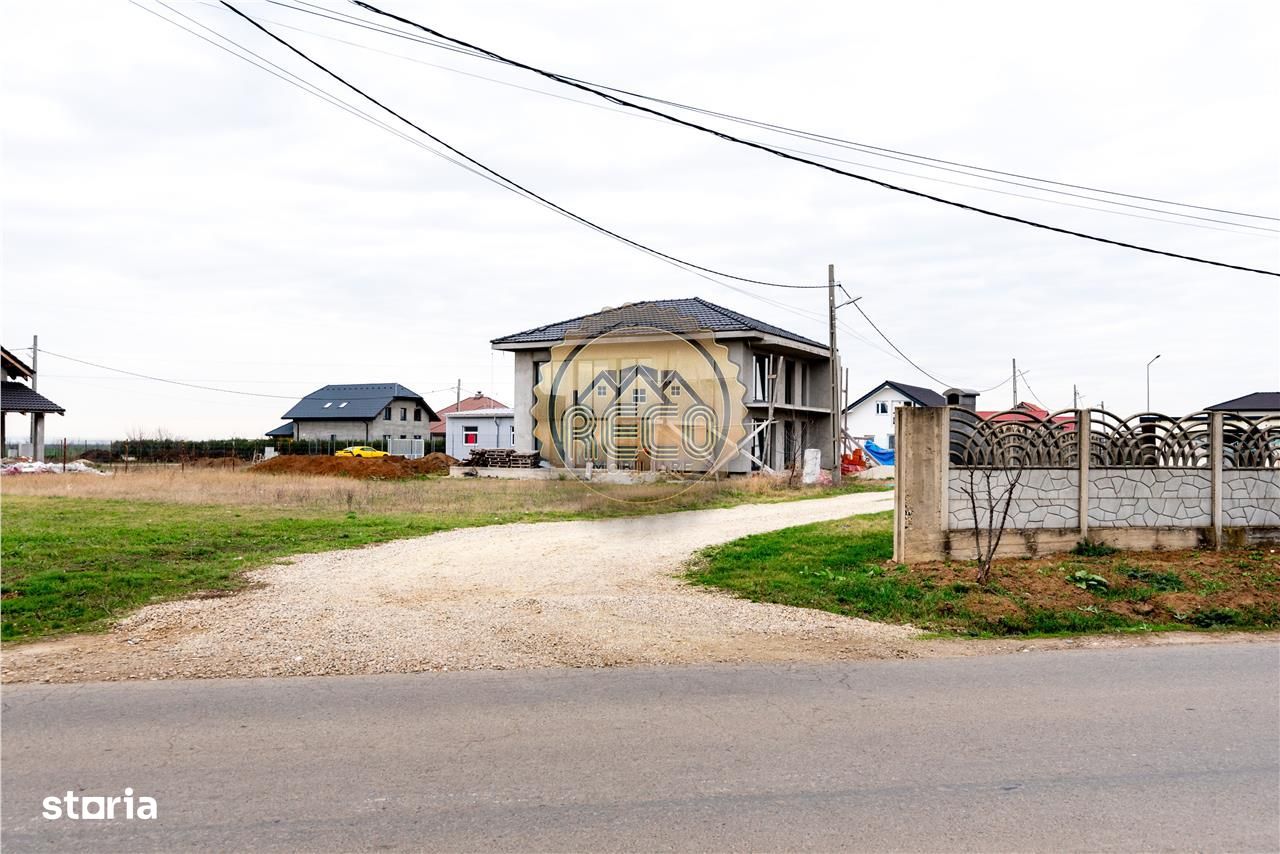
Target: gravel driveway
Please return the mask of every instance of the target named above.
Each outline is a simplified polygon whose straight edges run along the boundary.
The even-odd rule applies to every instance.
[[[751,603],[685,584],[676,577],[684,560],[701,547],[768,530],[892,508],[892,493],[863,493],[839,497],[608,520],[506,525],[457,530],[360,549],[307,555],[251,573],[256,586],[230,597],[188,600],[147,606],[106,634],[9,647],[4,657],[6,681],[336,674],[692,662],[806,660],[847,657],[904,655],[903,645],[916,631],[802,609]]]

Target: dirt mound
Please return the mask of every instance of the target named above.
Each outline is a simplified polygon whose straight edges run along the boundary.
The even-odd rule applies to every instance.
[[[393,456],[366,459],[360,458],[324,456],[281,455],[253,466],[253,471],[277,474],[293,474],[343,476],[364,479],[406,479],[427,475],[447,474],[450,466],[459,463],[456,459],[444,453],[431,453],[422,458],[411,460],[403,457]]]

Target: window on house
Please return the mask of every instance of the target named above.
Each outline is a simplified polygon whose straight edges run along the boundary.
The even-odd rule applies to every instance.
[[[463,426],[463,445],[478,445],[478,426]]]
[[[422,438],[423,437],[419,434],[414,434],[413,437],[414,440],[421,440]]]
[[[333,401],[330,401],[323,404],[323,408],[329,408],[333,405]]]
[[[640,404],[646,402],[647,391],[643,388],[637,388],[633,390],[633,403]]]
[[[398,437],[402,440],[406,439],[407,437],[407,435],[406,434],[402,434]]]
[[[895,437],[894,433],[887,434],[888,444],[888,450],[894,450],[896,446]]]
[[[876,401],[875,406],[875,410],[876,414],[888,414],[890,411],[890,406],[888,401]]]
[[[679,397],[681,394],[681,386],[673,384],[669,390],[670,396],[675,397]]]
[[[400,421],[408,421],[408,412],[407,407],[400,407]]]
[[[793,361],[787,361],[784,370],[784,402],[793,405],[798,403],[797,389],[796,384],[796,363]]]
[[[515,428],[513,424],[510,428],[510,443],[513,448],[515,444]]]
[[[608,395],[608,387],[604,385],[599,385],[596,392],[597,396],[604,397]]]
[[[383,418],[388,421],[392,419],[392,412],[391,407],[386,407],[384,411]]]
[[[338,408],[344,408],[348,405],[348,401],[344,401],[340,403],[339,404]]]
[[[422,411],[420,407],[415,407],[414,412],[414,416],[413,420],[416,422],[420,422],[422,419]]]
[[[767,401],[770,396],[770,385],[769,381],[770,361],[768,354],[756,354],[753,358],[753,399],[757,401]]]

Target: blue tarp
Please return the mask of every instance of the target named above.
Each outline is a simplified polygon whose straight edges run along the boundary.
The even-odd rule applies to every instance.
[[[885,449],[870,441],[866,441],[864,447],[866,454],[875,462],[880,465],[887,466],[894,466],[895,462],[895,452],[892,450]]]

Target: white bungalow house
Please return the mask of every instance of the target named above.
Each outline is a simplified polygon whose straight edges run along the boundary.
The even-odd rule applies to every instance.
[[[895,426],[894,411],[900,406],[945,406],[949,402],[946,396],[933,390],[896,381],[886,380],[849,404],[844,411],[844,430],[852,437],[859,439],[869,439],[879,446],[891,450],[895,448]]]

